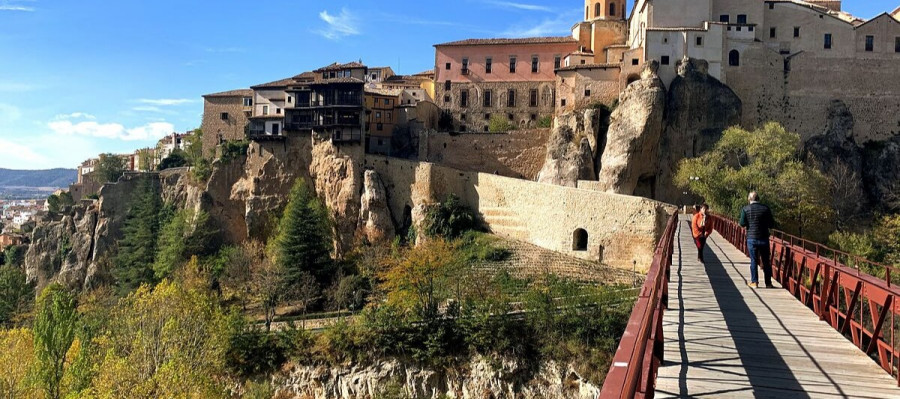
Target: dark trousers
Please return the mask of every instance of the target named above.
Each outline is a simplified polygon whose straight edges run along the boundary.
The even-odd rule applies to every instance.
[[[697,246],[698,252],[698,259],[702,261],[703,261],[703,253],[706,243],[708,237],[702,236],[700,237],[694,237],[695,245]]]
[[[769,239],[748,239],[747,243],[750,260],[751,283],[758,283],[758,271],[757,269],[760,262],[762,265],[766,285],[771,285],[771,280],[772,272]]]

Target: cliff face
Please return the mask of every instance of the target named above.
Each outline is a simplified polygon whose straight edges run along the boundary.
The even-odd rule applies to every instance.
[[[532,373],[526,366],[511,360],[502,361],[498,366],[487,359],[478,358],[471,361],[463,371],[436,370],[403,364],[395,360],[383,362],[370,366],[352,366],[331,368],[323,366],[295,366],[284,376],[276,377],[274,381],[279,397],[327,399],[338,398],[349,398],[380,397],[388,387],[394,386],[406,392],[410,397],[421,398],[459,397],[468,398],[513,398],[532,399],[540,398],[583,399],[596,398],[599,394],[599,387],[586,381],[570,366],[563,366],[553,362],[542,363],[537,372]]]
[[[45,219],[37,223],[31,238],[31,243],[25,255],[25,270],[29,281],[37,284],[38,288],[55,281],[73,289],[86,289],[94,286],[108,278],[109,269],[121,234],[121,230],[136,188],[142,178],[149,178],[158,188],[163,200],[181,209],[200,207],[203,190],[192,183],[186,169],[175,169],[156,174],[126,174],[117,182],[104,185],[100,191],[98,200],[91,202],[83,202],[75,207],[70,214]]]
[[[643,70],[641,79],[630,84],[620,96],[619,106],[612,112],[604,150],[600,159],[599,188],[608,192],[629,195],[640,195],[652,197],[652,187],[658,168],[657,150],[663,125],[664,107],[666,99],[665,87],[656,73],[658,66],[657,62],[652,62]]]
[[[582,111],[564,114],[557,117],[547,145],[547,153],[543,167],[536,178],[539,182],[564,186],[575,187],[578,180],[592,180],[596,179],[595,166],[595,156],[601,137],[599,137],[600,115],[599,110],[590,109]]]

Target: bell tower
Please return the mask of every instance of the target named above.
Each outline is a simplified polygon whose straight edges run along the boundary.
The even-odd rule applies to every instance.
[[[626,17],[626,0],[585,0],[585,21],[602,20],[624,20]]]

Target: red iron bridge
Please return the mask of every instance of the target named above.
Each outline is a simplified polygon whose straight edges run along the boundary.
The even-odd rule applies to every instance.
[[[740,398],[900,398],[900,285],[900,270],[877,264],[777,231],[771,237],[774,289],[750,289],[745,231],[732,221],[711,215],[715,231],[706,244],[705,264],[698,262],[687,216],[675,215],[669,220],[605,381],[599,398]],[[876,269],[880,275],[874,276],[859,271]]]

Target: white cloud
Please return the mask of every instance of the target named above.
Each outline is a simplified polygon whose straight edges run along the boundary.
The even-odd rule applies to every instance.
[[[137,102],[150,105],[157,106],[169,106],[180,105],[194,102],[196,100],[188,99],[138,99]]]
[[[571,13],[564,13],[558,15],[554,18],[545,19],[539,23],[524,24],[511,27],[504,32],[504,35],[512,37],[533,37],[557,35],[565,35],[570,34],[572,17]]]
[[[31,168],[33,165],[47,162],[47,158],[35,152],[29,147],[15,143],[11,141],[0,138],[0,156],[3,160],[5,167],[16,167],[22,169]]]
[[[122,140],[127,141],[158,139],[170,134],[174,131],[174,125],[166,122],[154,122],[141,126],[128,129],[118,123],[99,123],[95,121],[85,121],[74,123],[69,120],[61,120],[48,123],[48,127],[55,133],[66,136],[83,136]]]
[[[335,15],[331,15],[326,11],[322,11],[319,15],[320,19],[324,21],[328,25],[326,29],[315,32],[328,39],[336,40],[348,36],[359,34],[357,18],[345,8],[342,8],[339,14]]]
[[[0,4],[0,11],[12,11],[31,12],[35,11],[35,8],[31,7],[12,4],[5,3],[1,3],[3,4]]]
[[[95,120],[96,118],[94,115],[86,113],[80,112],[74,112],[69,114],[59,114],[54,117],[55,120],[78,119],[84,119]]]
[[[531,11],[535,11],[552,12],[551,8],[544,6],[523,3],[504,1],[490,1],[490,0],[486,3],[496,6],[504,8]]]

